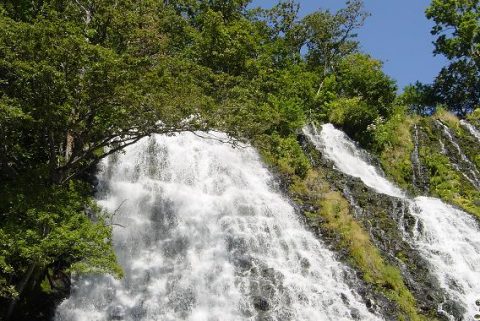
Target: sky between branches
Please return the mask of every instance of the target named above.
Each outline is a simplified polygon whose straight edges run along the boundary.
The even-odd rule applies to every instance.
[[[431,0],[364,0],[366,9],[371,15],[367,20],[363,28],[358,33],[363,51],[383,61],[385,72],[396,80],[400,90],[405,86],[418,80],[424,83],[431,83],[447,60],[440,56],[433,57],[433,38],[430,33],[432,23],[425,18],[424,12]],[[301,6],[300,15],[304,16],[320,8],[335,11],[346,5],[344,0],[298,0]],[[279,1],[275,0],[254,0],[251,6],[258,6],[269,8]]]

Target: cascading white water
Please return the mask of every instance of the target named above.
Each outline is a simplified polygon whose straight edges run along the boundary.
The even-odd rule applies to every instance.
[[[479,313],[479,307],[475,304],[480,297],[480,230],[476,221],[466,213],[444,203],[438,199],[427,197],[417,197],[414,202],[410,202],[410,213],[422,223],[423,229],[414,231],[414,242],[421,253],[430,263],[440,283],[441,287],[447,290],[451,300],[462,303],[466,310],[464,320],[472,320],[475,315]]]
[[[456,170],[461,172],[466,179],[475,187],[480,190],[480,180],[479,178],[480,174],[475,166],[468,158],[463,152],[457,141],[452,134],[449,128],[444,124],[440,121],[437,120],[436,122],[441,129],[443,133],[448,140],[454,147],[459,158],[463,164],[465,169],[467,170],[467,173],[461,171],[459,164],[455,163],[452,164]],[[444,149],[444,147],[441,148]]]
[[[125,271],[125,278],[119,281],[107,276],[87,276],[75,281],[71,297],[58,306],[55,321],[153,320],[170,321],[179,320],[202,321],[272,320],[285,321],[354,320],[379,320],[376,316],[369,312],[357,294],[347,286],[345,279],[351,273],[333,258],[333,254],[300,223],[293,208],[272,185],[273,179],[252,148],[235,149],[216,140],[201,139],[189,132],[174,137],[156,136],[143,140],[127,149],[126,153],[104,162],[100,177],[102,191],[98,197],[101,205],[115,215],[114,242],[119,261]]]
[[[466,128],[470,133],[473,136],[480,142],[480,130],[479,130],[476,128],[470,123],[464,120],[460,120],[460,124]]]
[[[373,166],[369,163],[365,156],[366,152],[362,150],[341,131],[336,129],[330,124],[324,124],[320,133],[314,128],[305,128],[304,132],[326,158],[332,161],[339,170],[348,175],[360,178],[366,185],[372,188],[377,192],[404,199],[409,205],[411,214],[419,221],[418,228],[411,239],[410,234],[405,234],[406,241],[411,243],[427,260],[431,265],[431,269],[450,299],[460,304],[465,310],[464,316],[465,320],[472,320],[474,316],[479,313],[479,308],[476,304],[476,300],[480,299],[480,228],[477,222],[468,214],[442,202],[438,199],[427,197],[418,197],[414,199],[408,199],[400,189],[390,182]],[[449,317],[454,320],[453,316]]]
[[[377,168],[369,163],[366,157],[366,152],[357,147],[355,143],[347,137],[345,133],[339,130],[336,130],[332,124],[324,124],[320,133],[313,127],[305,127],[304,132],[314,144],[318,148],[323,151],[324,155],[333,162],[336,167],[342,172],[351,176],[359,178],[368,186],[376,190],[381,193],[397,197],[403,197],[404,193],[400,189],[390,182],[379,173]]]

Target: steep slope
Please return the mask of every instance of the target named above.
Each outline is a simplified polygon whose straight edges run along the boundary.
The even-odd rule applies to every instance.
[[[400,204],[401,211],[387,210],[387,215],[394,219],[397,227],[401,232],[403,240],[411,245],[411,251],[416,252],[429,263],[429,268],[437,280],[435,285],[440,287],[446,295],[439,304],[438,312],[456,320],[473,318],[478,311],[477,301],[480,291],[477,284],[474,280],[480,278],[480,272],[477,262],[480,258],[480,229],[476,221],[466,213],[447,205],[436,199],[421,197],[414,199],[409,199],[406,194],[384,178],[381,172],[373,165],[368,155],[352,142],[340,131],[329,124],[323,125],[320,133],[316,133],[311,130],[306,130],[307,134],[321,152],[325,158],[333,162],[337,169],[348,175],[359,178],[376,193],[384,194],[397,199]],[[387,255],[395,251],[394,247],[382,246],[387,241],[397,241],[391,236],[386,238],[378,237],[378,233],[385,232],[384,228],[376,226],[371,233],[374,238],[381,241],[379,246]],[[424,278],[420,278],[417,268],[407,265],[402,271],[408,279],[413,277],[414,282],[419,283],[423,288],[427,289]],[[362,211],[365,206],[358,206],[358,195],[347,193]],[[458,155],[463,155],[458,145],[452,143]],[[413,274],[407,271],[413,269]],[[376,212],[377,217],[381,210]]]

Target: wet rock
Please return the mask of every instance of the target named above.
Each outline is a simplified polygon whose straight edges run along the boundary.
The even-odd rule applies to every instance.
[[[375,301],[374,303],[373,299],[370,299],[370,298],[366,300],[366,305],[369,310],[373,310],[375,306]]]
[[[306,258],[302,258],[300,261],[300,263],[303,269],[309,269],[311,265],[308,259]]]
[[[267,299],[263,297],[257,296],[253,298],[253,304],[255,308],[256,309],[260,311],[267,311],[270,309],[270,305]]]
[[[349,300],[347,296],[343,293],[341,293],[341,298],[344,303],[345,304],[349,304]]]
[[[301,206],[301,210],[304,212],[311,212],[313,213],[318,211],[319,207],[317,206],[315,206],[310,204],[306,204]]]
[[[239,268],[242,271],[247,271],[251,269],[253,265],[253,258],[250,256],[246,255],[242,255],[242,256],[235,258],[234,261],[235,266]]]
[[[442,309],[447,313],[452,316],[454,320],[462,320],[466,312],[466,309],[462,306],[456,302],[449,300],[442,304]]]
[[[108,313],[110,317],[111,320],[123,320],[125,317],[125,309],[124,307],[120,305],[117,305],[110,308]]]
[[[147,312],[145,308],[143,306],[139,305],[132,308],[129,313],[130,313],[132,317],[136,320],[140,320],[144,318]]]
[[[275,319],[271,316],[267,314],[262,313],[258,315],[255,320],[258,321],[274,321],[277,319]]]
[[[361,320],[361,315],[359,310],[355,308],[352,308],[350,313],[352,318],[352,319],[357,320]]]

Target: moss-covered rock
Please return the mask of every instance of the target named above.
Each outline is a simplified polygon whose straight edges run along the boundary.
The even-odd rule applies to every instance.
[[[480,190],[472,183],[472,179],[467,172],[470,165],[465,163],[458,151],[457,147],[450,141],[444,137],[442,125],[453,127],[452,134],[454,138],[467,158],[469,157],[466,153],[478,153],[478,148],[475,148],[475,143],[471,141],[471,137],[467,136],[450,116],[449,120],[428,117],[421,120],[419,124],[422,133],[419,145],[419,154],[422,165],[426,168],[429,179],[429,194],[440,198],[447,202],[457,206],[479,218],[480,218]],[[466,136],[463,138],[455,134],[456,130]],[[441,125],[438,121],[442,121]]]
[[[407,210],[401,200],[378,194],[366,187],[360,180],[349,177],[335,170],[330,162],[323,159],[318,151],[304,138],[300,137],[304,150],[314,166],[305,178],[290,186],[290,193],[297,202],[303,205],[309,225],[320,232],[323,238],[328,240],[350,265],[359,271],[359,275],[378,294],[384,295],[393,305],[389,304],[389,309],[393,309],[399,320],[417,320],[442,318],[435,309],[442,299],[442,294],[435,280],[430,274],[423,259],[408,243],[404,242],[398,226],[398,217]]]

